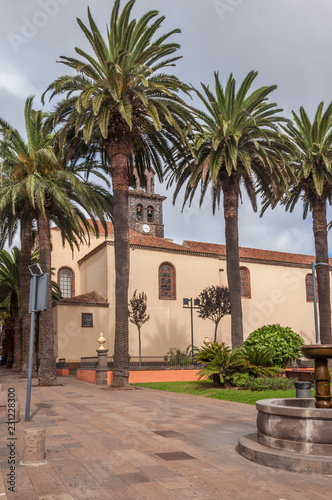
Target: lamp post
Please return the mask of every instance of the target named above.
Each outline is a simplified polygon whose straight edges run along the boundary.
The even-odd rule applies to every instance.
[[[191,338],[192,364],[194,360],[194,354],[193,347],[194,349],[193,334],[193,309],[198,309],[200,302],[198,298],[194,298],[194,306],[193,303],[193,299],[191,298],[183,298],[183,308],[185,308],[190,309],[191,313]]]
[[[39,265],[40,264],[33,264],[28,267],[30,272],[32,276],[30,283],[30,308],[31,312],[30,335],[28,367],[27,392],[26,400],[26,404],[25,421],[29,421],[31,390],[32,367],[33,361],[34,338],[35,334],[35,317],[37,306],[37,295],[38,277],[43,275],[43,273]]]
[[[317,299],[316,286],[316,284],[315,267],[329,267],[329,265],[330,264],[321,262],[322,263],[316,263],[312,260],[312,272],[313,290],[314,308],[315,328],[316,344],[321,344],[321,341],[319,337],[318,324]]]

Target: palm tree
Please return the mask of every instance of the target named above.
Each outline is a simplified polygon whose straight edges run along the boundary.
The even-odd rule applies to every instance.
[[[184,203],[192,201],[199,185],[201,204],[210,184],[212,191],[212,205],[214,213],[222,191],[225,223],[227,274],[231,305],[231,325],[232,347],[240,347],[243,342],[243,332],[239,256],[238,221],[238,206],[241,182],[248,193],[252,206],[256,211],[255,179],[259,181],[264,192],[270,185],[276,194],[281,186],[286,186],[288,179],[286,155],[291,149],[290,141],[279,132],[278,124],[285,120],[277,114],[282,110],[276,108],[276,104],[268,101],[268,97],[277,86],[266,86],[249,93],[252,84],[258,73],[251,71],[246,77],[236,92],[235,80],[231,74],[224,89],[220,83],[218,73],[214,73],[215,85],[215,95],[207,85],[202,84],[204,93],[196,91],[205,109],[195,111],[198,119],[196,130],[192,131],[191,138],[195,152],[195,159],[187,152],[178,161],[177,169],[170,173],[169,185],[176,181],[177,185],[174,194],[174,202],[182,187],[186,185]]]
[[[46,273],[51,274],[51,254],[50,223],[53,219],[60,227],[64,239],[68,240],[71,245],[80,243],[91,228],[86,217],[101,219],[106,231],[105,213],[109,214],[111,203],[110,196],[104,189],[84,180],[79,174],[83,167],[74,161],[74,165],[66,165],[66,148],[57,148],[54,135],[49,128],[48,116],[40,111],[32,110],[33,97],[26,100],[25,111],[25,119],[27,142],[23,140],[18,131],[14,129],[7,123],[0,119],[2,139],[0,143],[1,173],[0,204],[0,222],[6,221],[4,235],[12,234],[9,228],[17,229],[17,220],[20,219],[22,226],[21,230],[24,235],[30,221],[36,219],[38,228],[38,242],[41,268]],[[41,361],[38,375],[40,385],[55,385],[56,379],[54,349],[54,337],[52,311],[52,293],[50,280],[48,295],[47,310],[40,314]],[[29,243],[22,246],[29,253]],[[84,207],[85,212],[79,207]]]
[[[22,346],[21,339],[21,315],[20,272],[20,250],[16,247],[14,247],[11,254],[4,249],[0,250],[0,303],[7,303],[13,326],[13,362],[12,371],[21,371]]]
[[[120,0],[115,0],[105,40],[101,34],[88,9],[89,26],[84,25],[82,21],[78,22],[92,49],[93,56],[79,48],[74,49],[81,58],[61,57],[61,62],[77,73],[63,76],[52,83],[45,92],[52,91],[50,98],[58,94],[66,93],[66,98],[60,102],[55,111],[56,119],[64,123],[63,136],[74,127],[77,134],[82,130],[85,143],[97,141],[104,151],[111,173],[114,205],[115,272],[116,276],[115,293],[115,333],[113,386],[124,386],[128,384],[128,294],[129,272],[129,234],[128,201],[129,178],[135,165],[143,183],[145,168],[154,167],[161,179],[161,159],[168,163],[173,162],[170,146],[184,139],[185,121],[190,119],[190,114],[179,95],[179,91],[189,92],[189,88],[174,76],[161,70],[173,66],[178,56],[172,57],[180,45],[168,41],[170,36],[180,31],[176,29],[153,39],[165,18],[150,10],[140,20],[130,19],[135,0],[130,0],[120,13]]]
[[[314,238],[315,244],[316,264],[325,264],[325,266],[317,266],[317,278],[319,302],[320,338],[322,343],[332,343],[331,326],[330,281],[327,229],[326,206],[327,202],[331,205],[332,199],[332,102],[323,113],[324,103],[320,102],[312,123],[302,106],[298,115],[293,111],[294,124],[289,124],[287,128],[290,136],[297,148],[297,155],[296,160],[293,164],[296,180],[291,189],[289,198],[285,198],[283,202],[287,210],[292,211],[299,199],[303,199],[304,207],[303,215],[305,219],[310,210],[312,213]]]

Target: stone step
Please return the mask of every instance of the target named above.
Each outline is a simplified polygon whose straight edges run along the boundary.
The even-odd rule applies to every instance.
[[[237,450],[240,455],[256,463],[269,467],[301,473],[332,475],[332,457],[317,455],[315,456],[269,448],[258,443],[257,440],[257,433],[253,433],[240,438]]]

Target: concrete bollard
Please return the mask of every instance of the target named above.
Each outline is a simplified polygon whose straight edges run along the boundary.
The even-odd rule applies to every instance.
[[[10,405],[13,403],[10,403],[6,402],[6,407],[5,422],[11,423],[10,422],[16,423],[20,421],[20,403],[18,402],[15,403],[15,408],[9,407],[9,403]]]
[[[34,427],[24,429],[23,459],[22,465],[39,465],[45,463],[45,429]]]

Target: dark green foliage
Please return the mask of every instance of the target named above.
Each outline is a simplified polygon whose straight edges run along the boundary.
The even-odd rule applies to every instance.
[[[129,317],[129,321],[134,324],[140,329],[141,326],[150,319],[150,315],[146,315],[147,303],[147,295],[143,292],[136,295],[137,290],[136,289],[133,295],[129,302],[129,312],[128,310]]]
[[[193,356],[196,358],[195,354],[197,350],[195,346],[192,353],[192,346],[190,345],[185,349],[187,350],[182,350],[178,348],[174,347],[170,348],[164,356],[165,363],[169,366],[187,366],[193,364]]]
[[[231,305],[228,287],[220,286],[213,286],[205,288],[200,294],[198,298],[199,298],[200,304],[198,310],[198,317],[205,319],[209,319],[215,324],[214,341],[216,343],[216,338],[218,325],[222,317],[231,313]]]
[[[285,377],[263,378],[256,378],[248,377],[247,381],[242,385],[243,388],[248,389],[252,391],[278,390],[282,390],[295,389],[294,384],[295,379],[289,379]]]
[[[137,295],[136,294],[137,290],[136,289],[131,300],[130,298],[128,312],[129,317],[129,321],[137,326],[139,338],[139,367],[141,367],[141,326],[145,323],[150,319],[150,315],[146,315],[147,303],[147,295],[143,292]]]
[[[273,325],[263,326],[250,334],[248,338],[244,343],[245,348],[256,346],[269,349],[273,354],[269,363],[270,366],[275,366],[286,367],[289,362],[301,356],[301,352],[300,348],[304,343],[303,338],[288,327],[281,327],[279,323]]]
[[[271,357],[267,350],[255,347],[248,347],[247,349],[239,348],[233,350],[223,343],[213,343],[201,348],[196,355],[196,360],[206,365],[199,373],[200,378],[206,376],[212,379],[217,383],[221,383],[227,386],[238,385],[240,381],[242,383],[249,375],[255,377],[269,377],[279,375],[282,370],[280,367],[270,366],[265,366]]]
[[[196,356],[196,359],[206,364],[204,368],[199,372],[199,378],[206,376],[213,379],[217,383],[221,383],[227,386],[232,384],[231,378],[233,374],[247,372],[249,363],[248,360],[243,353],[241,349],[237,349],[233,350],[222,342],[221,344],[213,343],[210,350],[208,347],[202,349],[203,353],[199,352]]]

